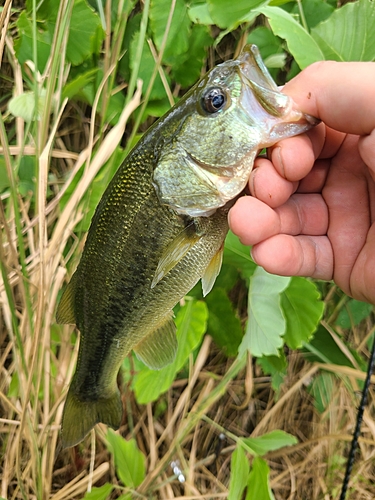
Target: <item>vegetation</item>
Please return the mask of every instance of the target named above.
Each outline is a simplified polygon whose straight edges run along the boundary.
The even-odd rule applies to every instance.
[[[348,298],[332,284],[303,279],[272,276],[254,265],[247,249],[230,233],[227,239],[222,271],[212,292],[203,300],[199,286],[175,309],[180,348],[174,364],[154,373],[131,355],[124,361],[120,384],[126,411],[119,434],[99,425],[81,445],[65,451],[59,448],[59,430],[63,403],[77,357],[76,332],[70,327],[55,324],[54,314],[61,291],[77,265],[94,208],[122,159],[157,116],[161,116],[208,68],[239,53],[245,42],[256,43],[279,85],[316,59],[371,60],[375,58],[375,9],[373,0],[360,0],[342,5],[333,0],[239,0],[230,3],[223,0],[106,0],[6,0],[0,8],[0,266],[0,497],[7,499],[183,499],[335,499],[339,494],[368,357],[375,326],[372,306]],[[349,493],[351,500],[375,498],[373,455],[375,442],[374,412],[375,395],[371,388]]]

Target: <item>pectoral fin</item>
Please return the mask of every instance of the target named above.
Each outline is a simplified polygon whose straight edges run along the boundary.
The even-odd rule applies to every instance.
[[[175,358],[177,349],[176,327],[172,317],[174,312],[170,311],[163,320],[153,332],[145,337],[134,349],[135,352],[138,358],[150,368],[154,370],[158,370],[173,362]]]
[[[192,234],[191,227],[186,227],[167,247],[164,251],[161,257],[156,270],[151,286],[153,288],[163,279],[165,275],[173,269],[184,257],[200,238],[197,234]]]
[[[60,301],[58,307],[56,314],[56,322],[60,324],[76,324],[74,309],[75,294],[76,280],[76,272],[72,277],[68,285],[64,291]]]
[[[222,265],[224,244],[223,244],[219,250],[214,256],[211,260],[202,278],[202,284],[203,296],[206,296],[211,290],[220,271]]]

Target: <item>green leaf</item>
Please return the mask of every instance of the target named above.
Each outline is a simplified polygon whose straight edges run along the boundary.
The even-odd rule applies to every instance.
[[[321,414],[326,410],[327,406],[331,403],[335,395],[334,393],[336,389],[335,378],[334,374],[325,372],[321,372],[319,375],[314,378],[312,383],[309,388],[309,392],[313,395],[314,399],[314,405]]]
[[[200,25],[194,25],[189,36],[188,48],[177,60],[172,69],[172,77],[185,88],[191,86],[199,79],[206,56],[206,48],[212,44],[212,38],[207,27]]]
[[[177,0],[173,14],[167,41],[163,55],[163,62],[172,65],[177,62],[180,55],[186,53],[189,49],[189,37],[191,21],[190,21],[187,10],[187,4],[182,0]],[[152,0],[150,8],[150,26],[152,31],[155,44],[159,51],[164,37],[171,6],[171,0]]]
[[[270,471],[266,461],[258,457],[253,460],[252,467],[249,477],[247,488],[246,500],[253,500],[257,499],[266,500],[275,500],[275,498],[270,487],[269,481],[269,477]]]
[[[96,75],[98,71],[98,68],[94,68],[79,74],[73,79],[68,82],[63,88],[62,99],[66,98],[71,99],[77,95],[87,85],[91,83],[95,80]]]
[[[229,264],[233,266],[238,269],[242,277],[247,280],[252,276],[254,272],[257,267],[251,258],[250,253],[249,247],[242,244],[237,236],[235,236],[230,230],[225,241],[224,255],[223,262],[223,266]]]
[[[106,437],[108,442],[109,448],[114,457],[114,461],[117,475],[125,486],[132,488],[135,488],[141,484],[145,477],[146,465],[146,459],[142,452],[139,450],[135,439],[126,440],[118,434],[115,433],[112,429],[108,429]]]
[[[371,313],[373,309],[373,305],[363,302],[352,299],[349,299],[345,306],[341,310],[336,320],[336,324],[342,328],[348,329],[359,324],[363,320]]]
[[[228,2],[228,0],[209,0],[207,2],[210,15],[215,24],[224,29],[227,28],[233,28],[241,23],[251,12],[256,7],[265,2],[262,0],[237,0],[234,2]]]
[[[280,387],[283,382],[285,377],[288,364],[284,353],[280,350],[279,356],[264,356],[257,359],[257,364],[261,366],[264,373],[271,375],[271,381],[272,387],[277,393],[280,389]]]
[[[341,350],[339,346],[334,340],[328,331],[321,325],[320,325],[311,341],[304,345],[304,350],[308,351],[307,358],[312,362],[316,361],[326,363],[353,367],[353,364],[343,351]],[[348,350],[361,366],[365,366],[363,362],[356,351],[347,346]]]
[[[33,46],[33,33],[32,24],[25,11],[23,11],[19,16],[16,25],[18,29],[19,37],[14,44],[17,58],[21,66],[28,60],[34,61]],[[41,74],[44,70],[50,54],[52,40],[52,36],[47,31],[43,31],[38,29],[37,34],[36,47],[37,45],[37,61],[38,63],[37,68]]]
[[[251,31],[247,38],[247,43],[257,45],[263,59],[264,60],[278,52],[282,52],[281,39],[275,35],[272,31],[264,26],[259,26]]]
[[[104,38],[104,34],[99,17],[91,7],[87,4],[86,0],[75,0],[72,12],[69,29],[69,35],[66,55],[68,60],[75,66],[79,65],[92,54],[97,52],[97,47]]]
[[[298,443],[297,439],[293,436],[281,430],[275,430],[263,435],[258,437],[250,438],[242,438],[241,440],[244,444],[247,450],[250,453],[256,456],[262,456],[268,452],[280,449],[284,447],[290,446],[294,445]]]
[[[84,500],[107,500],[114,487],[114,486],[108,483],[107,483],[100,487],[94,487],[92,488],[91,492],[86,493],[84,497],[83,496]]]
[[[306,21],[309,28],[310,29],[326,19],[334,12],[335,8],[324,0],[309,0],[301,3]],[[297,1],[292,12],[293,13],[299,16],[299,7]]]
[[[9,188],[10,184],[9,180],[6,166],[5,161],[3,156],[0,156],[0,193],[2,193],[5,189]]]
[[[224,352],[228,356],[236,356],[243,336],[241,323],[224,289],[215,287],[207,296],[205,300],[209,311],[207,333],[211,335],[216,343]]]
[[[204,302],[191,300],[187,300],[185,305],[178,312],[175,321],[177,328],[178,347],[175,362],[158,371],[154,371],[139,363],[143,368],[135,375],[133,386],[137,401],[142,404],[148,403],[157,399],[159,395],[168,390],[175,378],[176,374],[183,367],[192,351],[198,346],[206,330],[208,314],[207,306]]]
[[[278,355],[278,351],[283,343],[283,337],[286,327],[286,323],[280,303],[280,295],[289,284],[291,278],[272,275],[268,273],[262,268],[258,267],[251,278],[248,299],[248,321],[245,335],[239,349],[239,354],[242,355],[246,350],[250,351],[253,356],[260,357],[266,355]]]
[[[9,111],[16,117],[20,117],[27,122],[31,122],[35,119],[40,120],[42,115],[45,104],[45,90],[42,88],[38,96],[37,107],[36,114],[35,111],[35,94],[33,91],[25,92],[21,94],[14,97],[9,101],[8,106]]]
[[[227,500],[238,500],[242,498],[242,495],[247,483],[250,469],[249,462],[243,449],[241,446],[237,446],[235,450],[232,455],[231,462],[231,471],[229,488],[229,492]]]
[[[69,33],[66,52],[66,59],[72,63],[72,65],[77,66],[81,64],[93,54],[98,54],[105,35],[98,15],[87,2],[87,0],[75,0],[72,10],[69,22]],[[56,24],[59,7],[59,2],[50,2],[48,10],[42,13],[45,17],[46,25],[52,40],[56,28]]]
[[[190,6],[188,10],[188,15],[192,22],[196,24],[211,25],[215,24],[211,16],[209,11],[209,7],[207,3],[201,3],[203,4],[198,4]]]
[[[257,12],[264,14],[267,17],[274,34],[286,40],[290,52],[293,56],[300,67],[302,69],[314,62],[325,59],[324,54],[314,39],[294,18],[294,17],[279,7],[265,6],[257,9]]]
[[[304,342],[308,341],[316,330],[318,326],[324,310],[324,302],[320,299],[320,294],[315,284],[305,278],[297,277],[293,277],[288,287],[281,296],[281,304],[286,320],[287,328],[284,336],[284,340],[290,348],[295,349],[301,348]]]
[[[374,1],[370,0],[361,0],[354,2],[349,2],[339,9],[335,10],[331,16],[311,30],[311,34],[324,54],[325,59],[332,59],[338,61],[371,61],[375,60],[375,12]]]
[[[143,81],[142,92],[145,96],[152,75],[155,64],[155,60],[147,43],[144,43],[138,74],[138,77]],[[156,75],[150,96],[150,100],[156,100],[166,98],[166,93],[159,74]],[[139,37],[139,31],[134,35],[130,45],[130,58],[129,62],[131,70],[134,70],[136,63],[136,54]]]

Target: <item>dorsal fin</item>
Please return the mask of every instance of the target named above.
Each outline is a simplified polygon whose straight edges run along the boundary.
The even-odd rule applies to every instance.
[[[75,296],[76,280],[77,280],[75,272],[69,283],[64,291],[59,303],[56,314],[56,322],[63,324],[76,324],[75,314],[74,309]]]

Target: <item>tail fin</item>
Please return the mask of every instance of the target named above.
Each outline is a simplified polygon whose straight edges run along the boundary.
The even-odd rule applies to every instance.
[[[72,447],[79,443],[97,423],[102,422],[115,429],[118,429],[121,423],[123,409],[120,394],[118,390],[109,398],[102,398],[95,401],[80,401],[73,392],[69,389],[63,413],[61,430],[62,444],[62,448]]]

